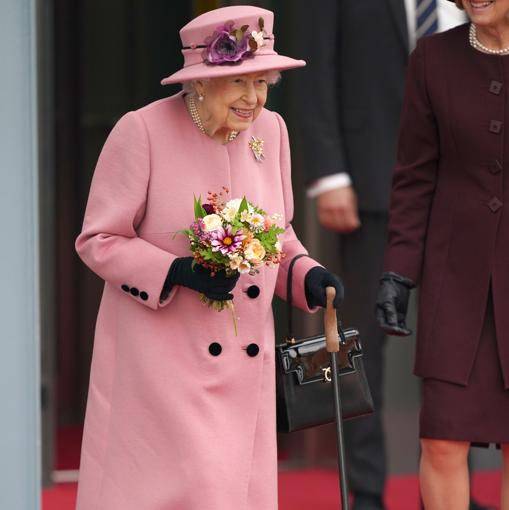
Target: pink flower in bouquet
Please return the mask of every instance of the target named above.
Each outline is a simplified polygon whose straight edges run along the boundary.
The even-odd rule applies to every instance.
[[[202,219],[197,219],[196,221],[191,224],[190,228],[194,235],[196,235],[199,240],[203,242],[207,240],[208,239],[208,235],[204,228],[204,223]]]
[[[241,233],[236,233],[234,234],[231,227],[227,226],[226,228],[221,227],[217,230],[210,233],[211,241],[212,251],[220,251],[224,255],[238,251],[242,247],[242,242],[246,237]]]

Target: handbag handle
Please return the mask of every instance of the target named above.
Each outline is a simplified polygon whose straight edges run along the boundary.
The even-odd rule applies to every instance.
[[[337,338],[331,342],[331,348],[337,349],[328,352],[339,352],[339,343],[346,343],[346,338],[340,324],[337,321],[336,311],[332,305],[335,295],[335,287],[328,287],[328,289],[332,289],[334,295],[331,294],[331,290],[328,291],[327,298],[327,303],[326,314],[324,319],[326,321],[326,334],[328,327],[330,332],[329,336],[332,340],[334,338],[332,331],[336,332],[335,338]],[[293,272],[294,266],[298,259],[310,256],[307,254],[303,253],[295,256],[291,261],[288,269],[287,282],[287,333],[286,342],[289,344],[296,343],[293,331]],[[333,296],[329,304],[329,294]],[[338,333],[340,341],[337,339]]]
[[[298,259],[309,255],[303,253],[295,256],[291,261],[289,265],[287,277],[287,336],[286,341],[291,344],[295,342],[295,338],[293,332],[293,270],[294,266]]]

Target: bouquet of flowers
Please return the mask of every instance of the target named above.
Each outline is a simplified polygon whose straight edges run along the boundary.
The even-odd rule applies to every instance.
[[[207,203],[202,204],[201,197],[194,199],[194,209],[195,219],[190,228],[183,231],[189,238],[195,263],[209,269],[212,277],[218,272],[224,270],[227,276],[246,273],[253,275],[259,272],[262,266],[276,266],[284,256],[278,236],[286,231],[276,223],[282,218],[279,214],[268,215],[265,211],[249,202],[245,197],[232,199],[228,199],[229,189],[223,186],[223,191],[216,193],[208,192]],[[235,316],[232,302],[212,300],[201,294],[201,301],[219,311],[231,308],[236,332]]]

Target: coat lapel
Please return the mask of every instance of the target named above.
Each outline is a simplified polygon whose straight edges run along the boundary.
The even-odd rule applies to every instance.
[[[409,48],[408,29],[406,14],[405,4],[405,0],[384,0],[388,3],[392,13],[393,19],[396,24],[401,41],[405,48],[407,52]]]

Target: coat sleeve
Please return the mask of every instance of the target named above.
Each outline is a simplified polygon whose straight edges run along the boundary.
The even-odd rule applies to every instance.
[[[93,177],[84,219],[83,229],[76,241],[76,250],[86,265],[99,276],[121,292],[125,292],[140,303],[155,310],[160,306],[159,297],[170,266],[176,256],[153,245],[137,236],[137,228],[144,216],[150,172],[150,161],[149,140],[144,122],[139,113],[131,112],[120,119],[110,134],[102,150]],[[165,306],[175,294],[175,290],[164,303]]]
[[[407,73],[398,147],[397,161],[393,176],[388,239],[384,260],[384,271],[393,271],[417,282],[421,274],[423,262],[424,248],[431,206],[437,178],[440,149],[437,124],[426,86],[426,39],[419,41],[416,49],[411,56]]]
[[[284,197],[285,232],[282,237],[282,247],[285,257],[282,261],[278,269],[278,274],[276,284],[276,295],[286,300],[286,290],[288,270],[291,260],[297,255],[303,253],[308,253],[297,237],[291,224],[294,209],[293,200],[293,195],[291,179],[291,165],[289,141],[287,128],[281,116],[276,114],[280,129],[281,142],[280,153],[280,165]],[[306,273],[312,268],[319,265],[316,261],[309,257],[301,257],[295,264],[293,271],[293,304],[302,309],[308,311],[317,311],[309,309],[306,302],[304,280]]]
[[[301,101],[296,111],[299,121],[299,130],[302,141],[302,152],[306,181],[310,183],[322,177],[343,172],[351,174],[352,169],[347,167],[344,144],[345,144],[340,126],[338,98],[339,94],[338,74],[342,71],[340,44],[341,20],[339,13],[342,9],[342,2],[338,0],[321,0],[319,7],[310,9],[308,0],[295,0],[294,8],[296,33],[301,35],[295,41],[297,54],[306,61],[307,66],[299,71],[299,78],[296,82],[296,90]],[[313,44],[303,35],[309,33],[310,27],[313,27]]]

